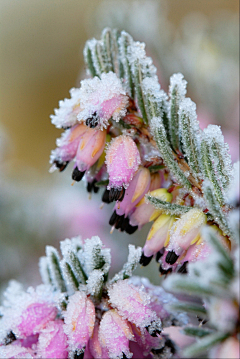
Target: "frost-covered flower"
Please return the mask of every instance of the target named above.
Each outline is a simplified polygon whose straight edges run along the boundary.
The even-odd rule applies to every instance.
[[[133,211],[135,207],[140,201],[148,191],[151,181],[150,171],[144,167],[140,167],[135,174],[126,191],[124,197],[122,201],[115,204],[114,211],[110,219],[109,224],[122,231],[126,231],[128,234],[132,234],[137,230],[138,226],[131,226],[129,222],[129,217]]]
[[[59,319],[57,320],[48,322],[47,326],[41,331],[38,339],[37,350],[37,358],[56,358],[63,359],[68,358],[68,348],[67,337],[63,329],[63,321]]]
[[[147,239],[143,248],[143,252],[140,263],[143,265],[147,265],[150,261],[153,255],[160,251],[168,244],[169,240],[169,232],[175,220],[175,217],[170,215],[164,214],[162,214],[155,220],[149,232]]]
[[[64,326],[64,330],[68,338],[68,342],[70,349],[74,352],[76,351],[80,353],[83,352],[89,339],[93,333],[95,318],[95,309],[94,305],[91,300],[87,298],[86,294],[82,292],[77,292],[70,297],[66,312],[64,314],[64,319],[65,323]]]
[[[94,127],[98,126],[102,129],[108,127],[108,121],[112,118],[113,120],[118,122],[126,113],[126,108],[128,104],[128,98],[125,91],[122,86],[121,82],[118,78],[115,73],[110,72],[108,73],[103,73],[100,78],[96,77],[92,79],[88,79],[81,81],[81,87],[76,89],[74,88],[70,91],[71,99],[67,99],[59,102],[59,109],[55,109],[55,115],[50,116],[54,125],[58,128],[64,128],[73,126],[79,122],[83,122],[90,127]]]
[[[137,225],[139,229],[145,224],[149,222],[153,221],[163,212],[159,209],[156,209],[152,204],[147,202],[146,198],[144,197],[137,205],[135,210],[131,216],[130,219],[130,223],[133,227]],[[158,188],[161,186],[158,186],[156,190],[151,190],[151,188],[149,189],[152,191],[148,194],[150,195],[160,199],[167,202],[171,202],[172,198],[172,194],[171,194],[164,188]]]
[[[167,253],[166,258],[166,263],[171,264],[171,265],[175,263],[180,255],[184,252],[183,251],[188,249],[190,245],[196,243],[200,238],[200,234],[201,230],[207,221],[207,216],[200,209],[196,208],[192,208],[190,211],[183,215],[181,217],[174,225],[171,230],[170,239],[169,243],[166,249]]]
[[[67,165],[69,161],[75,159],[75,166],[72,174],[72,178],[77,181],[81,180],[84,174],[100,157],[103,152],[105,146],[106,138],[106,130],[101,131],[89,128],[83,124],[79,124],[68,130],[64,134],[57,142],[58,147],[52,152],[51,156],[50,161],[53,164],[52,171],[59,167],[60,171],[64,170]]]
[[[149,331],[152,336],[155,336],[161,332],[162,328],[161,324],[161,320],[157,317],[156,313],[150,309],[148,305],[150,301],[150,298],[147,294],[130,284],[126,281],[117,281],[108,291],[109,296],[109,300],[112,306],[118,310],[122,317],[127,319],[141,329],[145,328]]]
[[[129,348],[129,340],[134,339],[131,328],[130,324],[119,315],[117,311],[112,309],[108,311],[104,314],[100,323],[99,332],[99,338],[101,343],[103,347],[107,349],[109,357],[112,358],[123,358],[123,354],[124,356],[130,359],[131,355]]]
[[[133,139],[130,136],[122,135],[113,139],[108,148],[106,154],[106,159],[107,171],[109,175],[109,184],[108,189],[111,189],[110,194],[114,200],[122,200],[124,196],[125,190],[128,186],[139,166],[141,162],[140,159],[140,155],[136,145]]]

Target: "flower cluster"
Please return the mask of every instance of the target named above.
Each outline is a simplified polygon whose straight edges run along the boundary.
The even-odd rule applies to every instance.
[[[59,108],[52,117],[52,124],[66,129],[51,156],[52,170],[58,168],[61,172],[72,159],[75,163],[71,178],[78,182],[85,176],[88,192],[98,192],[100,186],[104,187],[102,202],[107,203],[116,201],[109,223],[111,227],[131,234],[147,223],[154,221],[146,240],[140,261],[143,266],[147,265],[155,254],[161,275],[174,271],[186,273],[188,263],[208,256],[210,252],[209,245],[201,238],[201,231],[206,223],[217,231],[219,239],[229,248],[232,236],[227,217],[232,208],[227,203],[227,189],[232,178],[233,171],[230,156],[219,127],[210,125],[204,131],[200,129],[196,113],[196,105],[186,95],[187,83],[182,74],[175,74],[171,77],[168,96],[160,87],[152,60],[145,54],[145,44],[134,41],[128,33],[105,29],[100,40],[93,39],[87,42],[84,51],[85,61],[92,78],[82,81],[80,88],[71,90],[71,99],[60,101]]]
[[[5,293],[5,300],[1,308],[0,333],[0,358],[132,358],[153,358],[155,354],[167,353],[168,358],[175,357],[177,347],[164,332],[164,328],[173,324],[182,325],[187,323],[187,318],[185,314],[169,310],[166,305],[179,302],[171,294],[167,294],[163,289],[151,285],[147,279],[135,277],[128,279],[137,263],[141,254],[140,250],[130,246],[130,251],[128,261],[120,272],[112,280],[107,281],[108,272],[110,267],[110,253],[108,249],[103,248],[100,240],[97,236],[85,241],[84,245],[79,237],[61,242],[62,260],[60,260],[58,252],[52,247],[46,247],[46,257],[42,257],[40,261],[40,270],[45,284],[39,285],[35,290],[31,287],[25,292],[17,282],[12,282]]]

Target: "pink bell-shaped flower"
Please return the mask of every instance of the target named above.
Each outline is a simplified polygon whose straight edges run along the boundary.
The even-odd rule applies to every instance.
[[[114,284],[108,291],[109,296],[109,300],[112,306],[117,309],[119,314],[124,318],[133,323],[138,327],[142,329],[146,328],[152,336],[157,336],[157,334],[160,334],[162,328],[161,325],[161,320],[159,319],[154,311],[150,309],[149,305],[150,301],[150,297],[147,293],[131,284],[129,284],[127,280],[121,280]]]
[[[63,359],[68,358],[68,352],[67,337],[63,330],[63,320],[56,320],[54,321],[50,321],[48,324],[40,333],[37,346],[37,357],[44,358],[59,358]]]
[[[175,263],[180,255],[186,250],[193,244],[197,242],[200,238],[200,234],[202,227],[206,224],[207,220],[207,216],[203,213],[201,209],[196,208],[192,208],[189,212],[185,213],[174,225],[171,230],[170,239],[169,243],[166,249],[167,253],[166,258],[166,263],[171,265]]]
[[[101,343],[99,337],[99,325],[96,321],[95,324],[93,334],[89,341],[89,348],[90,352],[95,359],[100,359],[104,358],[108,359],[109,358],[107,349],[101,345]]]
[[[107,171],[109,175],[109,184],[108,188],[110,191],[110,196],[112,200],[122,200],[124,196],[125,188],[127,188],[129,184],[132,179],[134,174],[137,170],[141,162],[139,152],[135,143],[133,139],[129,136],[125,135],[121,135],[113,139],[110,144],[107,150],[106,155],[106,159]]]
[[[68,338],[69,347],[71,351],[83,352],[86,345],[93,332],[95,320],[95,307],[91,300],[87,297],[85,293],[81,292],[77,292],[70,297],[66,312],[64,314],[64,331]]]
[[[129,340],[133,339],[133,336],[130,324],[120,316],[116,310],[108,310],[103,316],[100,323],[99,332],[99,337],[102,347],[106,349],[110,358],[124,358],[124,354],[126,358],[131,358],[132,354],[130,353],[129,346]]]
[[[131,226],[129,222],[129,217],[135,208],[135,207],[149,190],[151,180],[150,171],[144,167],[140,167],[135,174],[126,191],[123,199],[121,202],[117,202],[114,208],[114,211],[110,219],[109,224],[122,231],[126,231],[128,234],[132,234],[137,230],[138,226]]]

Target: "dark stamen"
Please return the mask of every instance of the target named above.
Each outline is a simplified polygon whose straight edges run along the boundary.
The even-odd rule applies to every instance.
[[[74,353],[74,357],[72,358],[77,359],[83,359],[84,357],[84,352],[85,348],[84,347],[83,351],[79,352],[80,351],[75,351]]]
[[[67,166],[69,162],[70,161],[65,161],[61,162],[61,161],[56,160],[53,162],[59,170],[59,172],[62,172]]]
[[[124,215],[120,215],[122,216],[119,216],[115,223],[115,228],[117,229],[121,229],[123,221],[124,221]]]
[[[150,325],[146,327],[146,329],[152,337],[157,337],[158,334],[161,334],[161,329],[159,327],[158,322],[157,324],[154,320]]]
[[[107,203],[108,204],[112,202],[110,200],[109,197],[110,190],[106,189],[105,190],[103,193],[102,198],[102,202]]]
[[[94,193],[98,193],[98,192],[100,188],[101,187],[96,186],[97,181],[98,180],[94,179],[93,184],[93,191]]]
[[[86,121],[86,125],[91,128],[95,128],[98,124],[99,122],[99,118],[97,116],[97,112],[94,112],[91,117],[89,117]]]
[[[91,182],[92,183],[88,182],[87,185],[87,192],[91,193],[93,188],[93,183]]]
[[[62,129],[66,130],[71,128],[71,126],[62,126]]]
[[[139,263],[143,266],[147,266],[151,261],[153,257],[153,255],[149,257],[145,256],[143,252],[142,251],[141,259],[140,257]]]
[[[169,251],[166,257],[166,263],[173,265],[177,260],[179,257],[174,251]]]
[[[112,215],[109,221],[109,225],[113,226],[115,223],[118,217],[117,212],[116,214],[116,210],[115,210]]]
[[[159,272],[163,275],[165,275],[172,272],[172,268],[169,268],[166,270],[162,268],[161,263],[159,267]]]
[[[11,344],[11,343],[17,339],[15,335],[11,330],[7,335],[4,341],[5,345]]]
[[[97,182],[95,179],[91,182],[88,182],[87,185],[87,191],[90,193],[95,192],[93,193],[97,193],[99,191],[99,187],[95,185]]]
[[[121,201],[122,201],[124,197],[125,192],[125,188],[123,187],[118,188],[120,189],[116,188],[111,188],[110,192],[109,193],[109,198],[110,202],[115,201],[113,200],[118,201],[116,200]]]
[[[123,359],[127,359],[126,355],[124,355],[126,354],[122,352],[123,356],[122,357]]]
[[[127,217],[125,217],[122,223],[121,229],[120,229],[122,232],[125,231],[126,228],[129,224],[129,218]]]
[[[129,224],[131,223],[128,223],[125,228],[126,233],[131,234],[133,234],[138,228],[138,226],[133,226]]]
[[[75,167],[72,173],[72,178],[73,180],[78,182],[81,181],[81,180],[83,177],[85,173],[85,171],[81,172],[83,171],[79,171],[78,167]]]
[[[151,349],[152,354],[163,354],[164,350],[165,347],[171,348],[170,349],[172,354],[175,354],[176,353],[176,349],[173,343],[170,339],[167,339],[165,342],[165,346],[161,348],[159,349]]]
[[[159,259],[163,256],[164,252],[164,247],[163,249],[157,252],[156,255],[155,260],[156,258],[156,262],[159,262]]]
[[[177,272],[183,274],[187,274],[188,272],[187,267],[188,261],[184,262],[182,266],[179,268]]]

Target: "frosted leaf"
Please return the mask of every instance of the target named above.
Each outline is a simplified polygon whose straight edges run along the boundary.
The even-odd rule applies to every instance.
[[[240,181],[240,176],[239,171],[240,163],[239,161],[233,164],[233,175],[229,185],[226,191],[227,191],[228,204],[229,203],[233,205],[237,205],[240,201],[240,195],[239,190],[240,186],[239,179]]]
[[[39,260],[39,270],[43,283],[47,285],[51,284],[50,271],[49,273],[48,261],[47,257],[41,257]]]
[[[46,246],[46,254],[48,261],[48,266],[50,273],[51,282],[54,288],[63,292],[67,291],[66,290],[61,267],[60,266],[60,258],[58,252],[54,247],[50,246]]]
[[[139,263],[140,258],[142,254],[142,250],[141,247],[137,247],[137,248],[133,245],[129,244],[128,249],[129,247],[129,253],[127,262],[124,265],[122,270],[112,278],[111,283],[112,283],[121,279],[125,279],[131,277],[133,272],[136,268]]]
[[[128,51],[128,60],[132,68],[132,72],[134,73],[135,71],[134,66],[136,65],[136,61],[141,66],[142,74],[143,78],[156,76],[157,68],[153,65],[152,58],[146,56],[145,47],[145,43],[141,43],[137,41],[138,42],[133,42],[128,48],[127,53]]]
[[[94,269],[101,269],[106,274],[109,270],[111,262],[111,258],[110,249],[106,248],[102,248],[102,242],[98,236],[94,236],[90,239],[86,239],[84,244],[84,248],[82,252],[80,252],[80,261],[82,258],[82,260],[84,264],[84,268],[89,276]]]
[[[100,294],[104,280],[104,274],[102,270],[100,270],[94,269],[90,274],[87,281],[87,292],[93,296],[97,296]]]
[[[184,76],[180,73],[175,73],[177,74],[173,74],[170,78],[170,82],[169,93],[170,93],[170,95],[177,86],[177,90],[178,96],[177,94],[179,101],[180,99],[181,101],[186,94],[186,90],[187,82],[188,81],[184,80]]]
[[[127,49],[129,45],[133,43],[133,39],[132,38],[129,34],[122,30],[121,35],[118,39],[119,53],[119,57],[120,61],[119,66],[119,70],[121,70],[121,66],[122,64],[124,74],[124,78],[123,85],[127,92],[132,98],[133,96],[133,88],[132,77],[131,73],[130,66],[127,56]]]
[[[94,38],[92,39],[87,41],[86,45],[87,45],[85,48],[87,49],[87,46],[90,50],[91,52],[91,56],[93,64],[94,70],[95,70],[97,75],[100,76],[102,72],[103,68],[103,64],[101,64],[99,57],[99,55],[97,49],[98,45],[100,47],[102,46],[102,42],[97,40]],[[84,55],[86,56],[86,52]]]
[[[100,78],[96,77],[92,79],[88,79],[81,81],[81,87],[79,92],[81,101],[81,110],[78,114],[78,122],[85,121],[95,115],[101,128],[107,128],[109,119],[112,117],[113,120],[117,122],[126,114],[126,108],[128,104],[128,98],[119,78],[112,72],[101,74]]]
[[[200,132],[199,123],[197,120],[196,108],[196,104],[189,98],[184,98],[179,105],[179,117],[180,119],[179,124],[179,128],[181,140],[183,144],[183,149],[188,160],[188,163],[192,171],[195,175],[195,177],[198,177],[200,171],[198,162],[200,147]]]
[[[158,81],[158,79],[155,75],[155,77],[147,77],[143,79],[142,83],[142,87],[144,95],[148,95],[150,93],[151,95],[158,96],[160,91],[160,87],[161,87]]]
[[[59,101],[59,109],[54,109],[55,115],[50,115],[51,121],[57,128],[67,127],[71,127],[74,125],[78,122],[77,117],[78,114],[80,110],[80,93],[81,93],[79,88],[72,88],[70,91],[71,98],[70,99],[66,99]]]
[[[77,236],[70,239],[65,239],[65,240],[60,242],[60,247],[63,257],[67,257],[69,253],[73,251],[73,252],[77,253],[77,251],[83,247],[83,243],[81,237],[82,236]]]
[[[214,169],[218,176],[218,179],[220,183],[222,188],[225,188],[229,183],[233,175],[233,171],[231,157],[229,153],[229,148],[228,144],[224,142],[224,138],[220,126],[214,125],[208,125],[208,127],[203,130],[204,134],[204,138],[207,142],[212,151],[209,152],[214,168]]]

